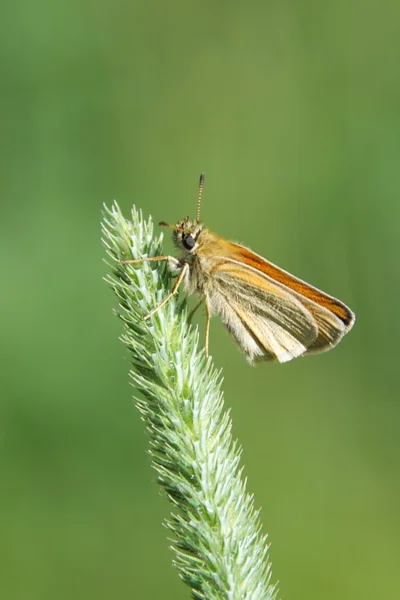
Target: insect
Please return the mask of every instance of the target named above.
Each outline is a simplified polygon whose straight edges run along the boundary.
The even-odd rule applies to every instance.
[[[196,220],[192,221],[188,217],[173,225],[163,222],[158,225],[173,229],[173,242],[181,251],[180,257],[160,256],[121,261],[125,263],[138,263],[144,261],[168,261],[170,269],[177,274],[177,279],[170,293],[144,319],[150,318],[175,295],[182,283],[188,294],[196,293],[201,297],[192,314],[204,301],[206,313],[205,351],[208,357],[210,321],[211,315],[218,315],[252,363],[264,360],[276,359],[282,363],[302,355],[326,351],[335,346],[352,327],[355,321],[355,315],[345,304],[288,273],[240,244],[225,240],[204,227],[200,220],[200,210],[204,181],[204,172],[200,177]]]

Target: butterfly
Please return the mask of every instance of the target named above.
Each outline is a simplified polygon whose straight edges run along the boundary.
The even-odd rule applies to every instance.
[[[212,315],[218,315],[244,352],[251,363],[275,359],[283,363],[299,356],[326,351],[337,345],[346,333],[350,331],[355,321],[355,315],[343,302],[321,291],[283,270],[241,244],[225,240],[205,227],[200,220],[200,210],[204,181],[204,172],[200,177],[196,220],[184,219],[173,225],[163,222],[159,225],[173,229],[173,242],[181,252],[179,257],[167,256],[145,257],[121,262],[128,263],[139,263],[145,261],[168,261],[169,267],[178,277],[170,293],[152,310],[143,319],[150,319],[183,285],[188,294],[197,294],[201,299],[192,313],[204,302],[206,313],[205,351],[208,357],[210,321]]]

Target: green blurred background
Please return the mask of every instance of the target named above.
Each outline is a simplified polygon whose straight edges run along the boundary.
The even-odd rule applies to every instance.
[[[131,399],[127,356],[118,338],[122,328],[111,312],[116,302],[104,283],[99,227],[101,205],[116,199],[127,216],[133,202],[158,219],[174,222],[195,211],[199,172],[207,172],[202,219],[222,236],[241,241],[279,265],[347,302],[358,315],[354,329],[333,352],[284,364],[250,367],[216,318],[211,325],[211,349],[217,365],[224,368],[226,403],[232,410],[234,434],[243,445],[246,474],[271,542],[274,581],[279,579],[282,599],[400,598],[399,549],[400,519],[399,451],[400,441],[399,365],[400,97],[399,9],[391,2],[345,1],[161,2],[86,1],[59,2],[18,0],[3,5],[0,18],[1,76],[1,207],[0,230],[1,279],[0,528],[0,595],[8,600],[146,598],[184,599],[190,596],[172,568],[166,530],[161,525],[170,508],[160,494],[146,453],[147,438]]]

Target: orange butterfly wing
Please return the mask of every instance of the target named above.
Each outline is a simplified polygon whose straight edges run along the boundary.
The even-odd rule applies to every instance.
[[[209,256],[212,260],[211,278],[218,290],[234,311],[237,319],[235,326],[230,326],[225,318],[225,324],[244,348],[246,339],[244,332],[240,340],[236,331],[241,323],[265,351],[264,356],[251,356],[251,352],[246,350],[251,360],[275,358],[283,362],[301,354],[325,351],[336,345],[354,324],[355,316],[345,304],[290,274],[241,245],[216,237]],[[207,248],[202,248],[202,254],[208,256]]]

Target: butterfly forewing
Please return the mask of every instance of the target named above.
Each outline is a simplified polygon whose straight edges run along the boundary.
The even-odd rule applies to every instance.
[[[282,363],[302,354],[325,351],[337,344],[354,323],[354,315],[346,305],[283,270],[241,245],[221,239],[208,231],[207,237],[200,253],[212,263],[212,285],[209,292],[211,307],[214,313],[220,314],[227,327],[252,360],[277,358]]]
[[[289,293],[253,270],[228,259],[216,259],[213,277],[213,285],[210,294],[211,309],[220,314],[223,321],[249,356],[250,360],[267,360],[276,358],[281,362],[285,362],[306,352],[318,336],[318,327],[311,313],[295,298]]]
[[[273,264],[245,247],[235,243],[225,241],[225,246],[230,250],[230,254],[229,258],[243,262],[247,266],[259,271],[271,280],[282,285],[303,298],[305,298],[329,311],[338,317],[344,324],[347,331],[353,326],[355,317],[353,313],[344,303],[312,286]]]

